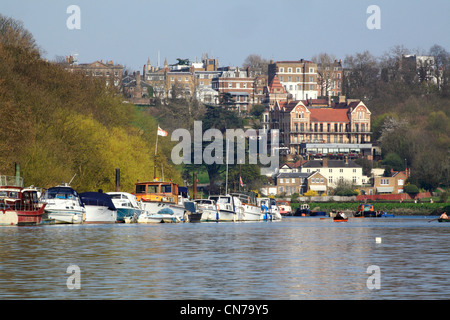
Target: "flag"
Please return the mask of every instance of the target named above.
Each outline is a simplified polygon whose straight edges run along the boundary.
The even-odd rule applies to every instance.
[[[240,176],[240,184],[242,188],[244,186],[242,178]]]
[[[168,133],[159,127],[159,126],[158,124],[158,129],[157,134],[161,136],[167,136],[168,134]]]

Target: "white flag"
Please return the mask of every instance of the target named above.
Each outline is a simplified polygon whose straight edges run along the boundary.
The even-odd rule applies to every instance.
[[[161,136],[167,136],[168,134],[168,133],[159,127],[159,124],[158,126],[158,130],[157,134]]]

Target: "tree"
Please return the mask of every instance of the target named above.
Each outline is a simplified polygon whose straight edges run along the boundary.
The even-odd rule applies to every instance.
[[[249,54],[251,55],[247,56],[243,63],[243,68],[249,68],[250,71],[254,71],[262,74],[267,75],[269,62],[268,61],[257,54]]]
[[[399,155],[393,152],[392,152],[388,154],[387,154],[382,162],[383,164],[388,166],[394,170],[397,171],[401,171],[405,169],[405,161],[403,161]]]
[[[345,67],[348,71],[346,78],[348,89],[347,93],[351,98],[372,99],[375,94],[374,89],[376,89],[376,83],[378,79],[379,68],[378,65],[377,60],[367,49],[366,51],[352,55],[347,55],[344,61]]]
[[[330,55],[326,53],[322,53],[315,55],[311,60],[319,66],[317,71],[319,76],[318,78],[318,82],[320,90],[320,96],[328,96],[328,92],[331,88],[332,82],[332,78],[334,63],[336,59],[334,55]]]

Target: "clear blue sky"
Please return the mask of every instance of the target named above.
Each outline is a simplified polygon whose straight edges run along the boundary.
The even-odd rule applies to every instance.
[[[375,56],[380,56],[394,45],[402,45],[411,49],[421,49],[427,51],[434,44],[438,44],[450,51],[450,0],[271,0],[126,0],[3,0],[0,4],[0,13],[21,21],[32,34],[48,59],[78,53],[80,63],[98,60],[112,60],[134,70],[140,70],[149,57],[154,66],[157,62],[159,50],[161,65],[166,57],[169,64],[176,62],[176,58],[200,59],[203,52],[219,59],[220,65],[240,66],[249,54],[256,53],[267,59],[284,60],[309,59],[316,54],[326,52],[342,59],[347,55],[368,50]],[[81,30],[69,30],[65,24],[70,15],[65,12],[69,5],[79,5],[81,12]],[[366,11],[369,5],[377,5],[381,10],[381,30],[371,30],[366,27],[366,22],[370,15]]]

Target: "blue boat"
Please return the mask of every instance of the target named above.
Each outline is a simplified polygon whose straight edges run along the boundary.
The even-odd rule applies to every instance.
[[[139,216],[143,211],[139,205],[134,195],[129,193],[123,192],[108,192],[107,194],[110,196],[113,203],[117,210],[117,222],[121,223],[126,222],[136,222]]]

